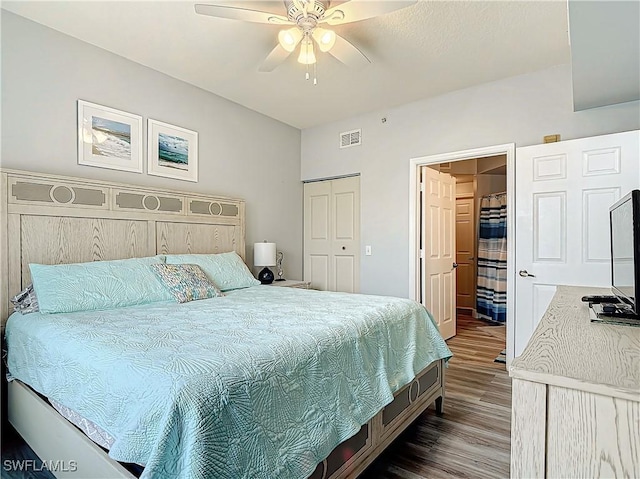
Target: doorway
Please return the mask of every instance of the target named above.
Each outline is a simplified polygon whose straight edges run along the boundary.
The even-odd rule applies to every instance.
[[[507,201],[507,222],[513,225],[513,200],[512,196],[515,177],[514,163],[515,153],[515,144],[508,144],[416,158],[410,161],[410,291],[413,299],[423,303],[421,278],[422,262],[420,247],[422,230],[420,178],[421,167],[426,166],[442,171],[453,172],[460,182],[460,187],[457,187],[457,196],[469,196],[472,191],[474,196],[473,215],[474,223],[479,216],[480,204],[479,198],[488,193],[484,188],[489,183],[495,183],[496,178],[485,178],[480,181],[481,185],[478,189],[478,172],[501,178]],[[513,289],[513,236],[507,228],[507,311],[505,328],[507,338],[505,350],[514,342],[509,339],[513,333],[513,298],[510,293]],[[466,251],[468,261],[466,274],[472,277],[475,284],[477,275],[476,250],[474,245],[474,252]],[[475,311],[466,307],[464,312],[471,317],[475,317]],[[495,168],[490,165],[502,162],[501,166]],[[477,177],[474,186],[473,176]],[[479,171],[477,164],[481,165]],[[507,351],[507,357],[511,357]]]
[[[431,166],[448,172],[456,181],[456,278],[457,307],[473,317],[478,317],[497,322],[504,322],[506,275],[503,259],[506,254],[506,239],[499,234],[504,234],[504,223],[507,218],[501,218],[499,204],[506,191],[506,154],[445,163]]]

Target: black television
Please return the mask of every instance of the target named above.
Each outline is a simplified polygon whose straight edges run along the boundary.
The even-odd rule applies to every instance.
[[[640,190],[632,190],[609,208],[610,224],[611,254],[611,290],[620,302],[623,309],[635,316],[640,316]]]

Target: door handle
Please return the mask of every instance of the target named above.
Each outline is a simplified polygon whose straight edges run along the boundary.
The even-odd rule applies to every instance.
[[[518,274],[522,277],[534,277],[536,276],[527,272],[529,271],[525,270],[520,270]]]
[[[468,259],[471,261],[475,260],[475,257],[469,257]]]
[[[458,267],[458,265],[455,261],[452,265],[452,270]]]

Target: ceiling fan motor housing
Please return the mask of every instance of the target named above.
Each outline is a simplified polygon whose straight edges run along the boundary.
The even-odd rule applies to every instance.
[[[284,0],[287,11],[288,19],[296,24],[304,31],[309,31],[316,27],[318,22],[324,15],[328,6],[329,2],[320,0]]]

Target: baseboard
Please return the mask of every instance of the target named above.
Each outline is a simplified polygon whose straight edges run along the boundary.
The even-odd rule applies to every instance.
[[[475,319],[477,319],[477,312],[475,308],[457,307],[456,310],[457,314],[466,314],[470,315]]]

